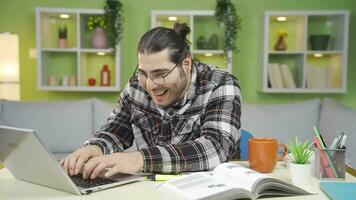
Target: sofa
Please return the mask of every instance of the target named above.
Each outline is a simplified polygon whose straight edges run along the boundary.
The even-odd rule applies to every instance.
[[[295,103],[283,104],[261,104],[263,105],[242,104],[242,129],[248,131],[255,137],[272,137],[277,138],[279,142],[285,143],[288,138],[293,138],[297,135],[300,139],[304,140],[313,137],[312,127],[316,126],[322,134],[328,144],[330,144],[334,137],[342,131],[346,133],[348,137],[346,145],[347,149],[346,157],[350,162],[351,166],[356,167],[356,110],[347,107],[330,98],[325,98],[324,100],[314,99]],[[0,125],[4,125],[25,128],[34,129],[50,151],[52,151],[58,159],[71,152],[83,144],[85,140],[93,136],[96,130],[103,124],[115,105],[104,101],[93,98],[82,100],[62,102],[21,102],[2,100],[0,102]],[[135,149],[135,144],[131,149]]]
[[[95,130],[99,129],[109,115],[115,105],[110,103],[93,98],[93,99],[78,100],[74,101],[52,102],[23,102],[3,100],[0,101],[0,125],[19,127],[23,128],[34,129],[40,138],[50,151],[52,151],[58,160],[68,153],[73,151],[82,145],[84,141],[93,136]]]

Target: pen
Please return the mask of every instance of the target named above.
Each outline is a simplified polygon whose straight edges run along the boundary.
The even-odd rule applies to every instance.
[[[344,135],[344,132],[341,132],[341,133],[340,137],[339,137],[334,149],[336,149],[340,148],[340,146],[342,139]]]
[[[345,148],[346,138],[347,140],[347,135],[344,134],[342,140],[341,140],[339,148],[342,149],[344,146]]]

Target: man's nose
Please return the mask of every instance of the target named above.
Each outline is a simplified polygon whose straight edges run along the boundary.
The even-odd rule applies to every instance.
[[[149,76],[146,81],[146,88],[149,90],[151,90],[157,87],[157,86],[152,80]]]

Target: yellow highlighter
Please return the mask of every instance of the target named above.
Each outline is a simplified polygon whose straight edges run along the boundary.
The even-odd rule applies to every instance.
[[[154,174],[151,176],[149,177],[154,181],[167,181],[181,176],[184,174]]]

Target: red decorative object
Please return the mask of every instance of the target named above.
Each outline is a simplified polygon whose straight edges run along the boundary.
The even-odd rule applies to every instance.
[[[111,77],[110,76],[110,71],[107,64],[105,64],[102,69],[101,72],[101,84],[99,85],[104,86],[110,86]]]
[[[96,79],[94,78],[89,78],[88,81],[88,85],[91,86],[95,86],[96,82]]]

